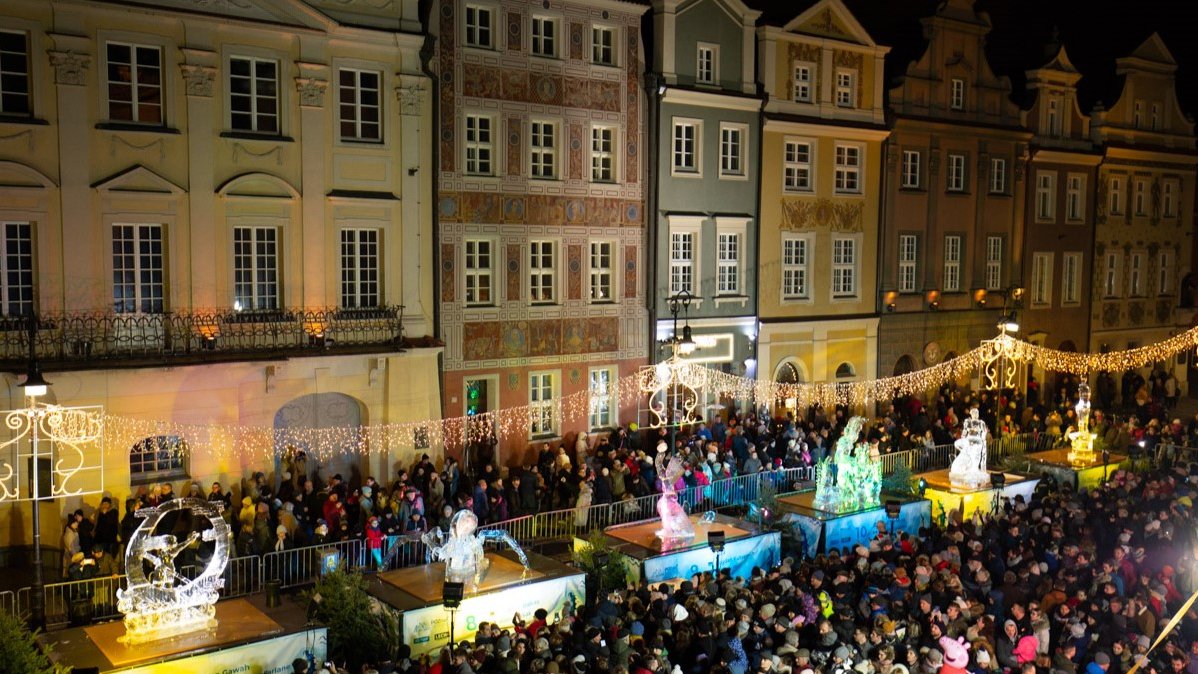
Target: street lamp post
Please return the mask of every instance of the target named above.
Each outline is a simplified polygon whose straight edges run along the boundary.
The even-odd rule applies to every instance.
[[[687,356],[693,353],[696,348],[688,318],[689,306],[694,296],[688,291],[684,290],[668,298],[670,312],[673,320],[673,327],[671,337],[664,342],[670,346],[673,360],[677,361],[680,356]],[[675,376],[672,381],[672,390],[670,394],[668,420],[670,431],[670,443],[668,451],[675,452],[677,428],[679,424],[676,415],[676,410],[678,390],[678,380]],[[683,329],[681,335],[678,330],[679,313],[683,313]]]
[[[33,555],[33,582],[31,590],[31,622],[34,629],[45,629],[45,589],[41,548],[40,507],[42,499],[40,479],[40,459],[39,436],[40,416],[36,398],[47,395],[49,384],[41,374],[36,352],[37,322],[36,314],[27,315],[27,331],[29,346],[28,368],[25,380],[19,385],[24,391],[27,404],[26,414],[29,420],[31,451]]]

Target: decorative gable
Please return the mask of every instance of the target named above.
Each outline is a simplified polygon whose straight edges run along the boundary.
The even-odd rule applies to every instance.
[[[313,8],[298,0],[156,0],[155,6],[162,9],[171,8],[233,18],[326,30],[332,25],[328,18]]]
[[[841,0],[822,0],[785,25],[783,30],[792,33],[829,38],[869,46],[877,46],[865,29],[848,10]]]
[[[1154,32],[1131,54],[1132,57],[1156,63],[1172,65],[1176,65],[1176,62],[1158,33]]]
[[[136,165],[93,184],[93,187],[99,191],[134,193],[165,194],[180,195],[186,193],[183,189],[142,165]]]

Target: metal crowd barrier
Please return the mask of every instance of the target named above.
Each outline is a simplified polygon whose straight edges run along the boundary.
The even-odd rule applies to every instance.
[[[12,615],[18,615],[17,593],[13,591],[0,591],[0,611],[6,612]]]
[[[117,590],[127,587],[125,576],[119,575],[56,583],[45,584],[45,615],[48,628],[62,627],[72,623],[87,624],[94,620],[103,620],[120,616],[116,608],[117,600]],[[22,614],[29,606],[21,606]]]
[[[330,551],[340,554],[340,560],[350,568],[359,568],[363,563],[364,541],[356,539],[345,541],[332,542],[317,546],[310,546],[275,552],[269,552],[261,557],[260,579],[264,582],[278,582],[281,588],[289,588],[313,583],[319,576],[326,556]]]

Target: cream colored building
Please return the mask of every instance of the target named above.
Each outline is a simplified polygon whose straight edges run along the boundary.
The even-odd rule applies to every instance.
[[[33,311],[39,316],[38,355],[51,387],[50,399],[64,405],[101,405],[111,415],[157,422],[146,438],[127,437],[104,448],[105,490],[119,500],[141,485],[169,479],[178,491],[191,481],[237,485],[251,470],[275,471],[269,452],[247,439],[263,429],[350,427],[441,418],[433,301],[431,85],[419,60],[423,42],[415,0],[384,3],[350,0],[192,2],[160,0],[151,6],[85,1],[10,0],[0,7],[0,56],[4,61],[0,110],[0,222],[3,228],[0,353],[11,407],[24,404],[15,385],[26,368],[27,343],[19,317]],[[322,476],[337,470],[353,481],[371,474],[385,480],[421,453],[436,449],[436,435],[409,432],[371,449],[368,460],[351,454],[309,462]],[[175,424],[238,426],[253,432],[182,451]],[[28,509],[0,505],[0,545],[28,545]],[[59,540],[60,520],[45,511],[43,535],[50,548]],[[55,510],[75,509],[79,499],[58,500]]]

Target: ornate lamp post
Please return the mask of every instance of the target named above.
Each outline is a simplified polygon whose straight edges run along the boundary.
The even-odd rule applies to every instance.
[[[40,459],[38,427],[41,421],[38,414],[37,398],[47,394],[49,385],[41,373],[36,354],[37,318],[35,314],[30,314],[27,318],[27,331],[29,347],[29,362],[25,380],[19,385],[25,393],[27,422],[29,426],[31,450],[33,557],[33,568],[34,574],[31,592],[31,616],[32,626],[36,629],[45,629],[45,590],[41,547],[40,506],[42,498],[39,467]]]
[[[668,423],[670,431],[670,452],[675,451],[677,429],[680,422],[675,415],[677,410],[680,378],[676,369],[683,363],[682,357],[691,355],[696,348],[688,318],[690,304],[694,296],[688,291],[684,290],[668,298],[673,324],[672,335],[665,342],[671,349],[671,367],[675,370],[670,378],[672,389],[668,402]],[[679,313],[683,314],[683,328],[680,334],[678,329]],[[682,395],[693,394],[697,403],[697,393],[688,390]],[[689,421],[691,407],[687,407],[687,416]]]

